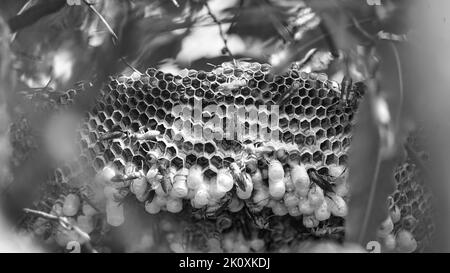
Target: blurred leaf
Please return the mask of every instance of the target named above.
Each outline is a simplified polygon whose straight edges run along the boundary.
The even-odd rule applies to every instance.
[[[44,3],[40,3],[26,10],[21,14],[11,18],[8,20],[8,24],[12,32],[15,32],[21,29],[31,25],[38,21],[47,15],[51,14],[60,10],[66,5],[66,0],[49,0]]]
[[[266,4],[266,1],[252,0],[248,1],[244,1],[244,5],[235,7],[224,10],[224,14],[234,15],[234,23],[229,29],[228,33],[243,36],[248,36],[257,37],[264,40],[277,36],[279,37],[280,33],[270,17],[275,18],[286,18],[287,14],[287,9],[282,9],[281,7],[277,6],[275,2],[270,5]]]
[[[9,140],[9,135],[8,131],[9,125],[9,116],[7,106],[7,96],[6,92],[12,87],[12,75],[9,73],[11,69],[11,54],[9,44],[10,33],[6,22],[4,22],[2,17],[0,17],[0,189],[1,191],[6,184],[7,180],[6,178],[9,173],[8,162],[12,151]]]
[[[368,242],[376,239],[376,232],[380,224],[387,216],[387,197],[394,191],[394,168],[398,162],[398,158],[395,156],[383,159],[382,152],[383,145],[378,126],[375,121],[372,99],[374,95],[369,93],[360,106],[360,109],[357,115],[358,122],[354,131],[351,150],[349,156],[350,181],[351,197],[349,205],[349,214],[346,220],[346,232],[347,240],[351,242],[356,242],[365,246]]]

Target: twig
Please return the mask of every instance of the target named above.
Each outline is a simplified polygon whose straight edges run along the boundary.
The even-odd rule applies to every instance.
[[[117,46],[118,41],[119,43],[119,39],[118,37],[110,25],[107,21],[100,13],[95,7],[94,4],[91,3],[87,0],[83,0],[83,1],[99,18],[106,27],[109,33],[112,35],[113,39],[112,39],[114,46]],[[142,74],[142,73],[127,62],[123,56],[121,56],[120,59],[123,63],[137,73],[139,73],[141,76]]]
[[[24,208],[23,210],[24,212],[36,215],[39,217],[45,218],[51,220],[59,220],[59,216],[57,216],[47,213],[40,211],[27,208]]]
[[[230,50],[228,46],[228,42],[227,38],[226,38],[222,28],[222,24],[212,12],[208,3],[207,0],[205,0],[204,4],[207,9],[209,15],[213,20],[215,24],[217,24],[222,41],[223,39],[224,47],[224,51],[228,54],[230,58],[235,59],[234,56]]]
[[[361,26],[359,21],[352,15],[348,14],[348,15],[352,21],[353,25],[360,33],[371,41],[374,42],[375,40],[374,36],[370,34]]]
[[[77,233],[84,241],[87,248],[90,252],[98,252],[94,249],[93,249],[91,244],[90,243],[91,239],[89,235],[76,225],[71,224],[68,220],[67,217],[58,216],[37,210],[29,209],[30,208],[25,208],[22,210],[26,213],[32,214],[37,216],[43,218],[54,221],[56,221],[63,229],[73,231]]]
[[[301,70],[307,63],[311,61],[313,57],[317,52],[318,51],[317,48],[312,48],[312,49],[308,51],[304,57],[304,58],[297,62],[295,62],[295,67],[297,70]]]
[[[399,35],[386,32],[381,30],[377,34],[378,39],[382,40],[386,40],[394,42],[404,42],[408,41],[406,34]]]
[[[53,78],[51,75],[47,83],[43,88],[43,90],[48,90],[51,83],[52,83],[53,79]]]
[[[400,56],[397,48],[394,43],[395,42],[391,42],[389,43],[392,49],[394,54],[397,67],[398,78],[399,84],[399,92],[400,100],[396,117],[395,124],[396,131],[397,131],[400,124],[400,119],[402,111],[404,96],[404,90],[403,79],[402,66]]]
[[[34,0],[28,0],[24,5],[19,11],[17,14],[17,15],[21,15],[26,9],[28,9],[33,1]],[[17,35],[17,32],[14,32],[11,37],[11,40],[9,41],[13,42],[15,39]]]
[[[172,2],[178,9],[180,7],[179,2],[178,4],[177,0],[172,0]]]
[[[131,69],[137,73],[140,73],[138,74],[142,75],[142,73],[134,67],[127,61],[126,61],[124,57],[120,57],[120,60]]]
[[[24,5],[19,11],[17,14],[18,15],[22,14],[26,9],[28,9],[33,1],[34,0],[28,0]]]
[[[352,22],[352,26],[354,26],[361,34],[372,42],[372,43],[375,42],[376,38],[362,27],[360,23],[362,21],[359,21],[349,12],[344,8],[342,8],[341,3],[342,5],[342,0],[338,0],[337,2],[333,2],[336,6],[336,7],[340,9],[349,17]]]
[[[113,37],[113,41],[116,42],[118,42],[118,37],[115,33],[112,28],[106,20],[98,11],[93,4],[87,1],[88,0],[83,0],[84,3],[96,14],[106,27],[107,29]]]
[[[372,209],[375,197],[375,191],[376,191],[379,174],[382,160],[382,154],[381,149],[378,149],[377,155],[377,159],[375,167],[374,175],[371,183],[367,205],[366,210],[365,209],[363,220],[361,228],[362,231],[359,236],[358,241],[358,242],[363,243],[369,223],[370,219],[370,212]]]
[[[325,24],[322,19],[320,23],[319,22],[319,27],[323,34],[324,34],[324,38],[330,50],[331,55],[332,53],[333,58],[339,58],[340,54],[339,53],[338,47],[337,47],[335,42],[326,24]]]

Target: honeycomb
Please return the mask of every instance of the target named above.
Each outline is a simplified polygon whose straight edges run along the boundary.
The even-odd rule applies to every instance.
[[[38,145],[35,140],[31,127],[28,120],[23,115],[15,120],[11,125],[9,129],[10,135],[10,143],[14,150],[11,159],[11,165],[15,168],[20,167],[25,160],[37,149]]]
[[[388,197],[389,219],[389,224],[384,223],[383,229],[390,232],[381,232],[381,236],[387,243],[391,237],[392,244],[386,243],[388,250],[397,250],[401,252],[422,252],[426,251],[433,241],[435,227],[433,219],[434,215],[434,205],[432,193],[426,184],[427,176],[423,168],[427,167],[430,156],[428,152],[430,148],[427,145],[428,134],[422,129],[411,132],[406,141],[407,159],[396,167],[394,174],[395,184],[395,191]]]
[[[410,162],[407,162],[398,167],[395,173],[396,189],[392,197],[391,209],[397,206],[400,210],[400,220],[395,225],[394,231],[405,230],[411,233],[417,242],[417,251],[423,251],[427,246],[431,242],[435,227],[434,226],[432,216],[433,215],[432,196],[428,189],[423,183],[423,178],[420,169],[414,164]]]
[[[50,88],[44,88],[37,91],[34,90],[30,91],[21,91],[20,93],[33,104],[30,105],[33,106],[35,111],[39,113],[45,113],[52,112],[59,109],[62,109],[73,104],[75,97],[84,91],[87,86],[92,84],[81,81],[75,84],[73,88],[67,90],[62,92],[54,90]]]
[[[111,202],[117,205],[117,200],[131,192],[142,202],[149,213],[156,213],[163,210],[179,212],[186,204],[207,217],[212,217],[224,209],[234,212],[247,208],[256,214],[269,207],[275,215],[303,216],[305,226],[313,228],[333,215],[343,217],[346,213],[345,199],[347,194],[346,168],[354,116],[364,92],[364,85],[360,83],[340,85],[327,79],[325,75],[305,73],[292,69],[282,75],[273,75],[269,64],[234,62],[221,64],[209,72],[189,70],[183,75],[173,75],[151,68],[142,75],[122,76],[111,79],[104,89],[93,110],[87,113],[79,131],[80,143],[80,156],[78,161],[66,164],[55,171],[55,179],[59,182],[69,182],[76,179],[77,170],[103,175],[110,173],[104,194],[115,196]],[[295,185],[299,181],[307,184],[302,191]]]

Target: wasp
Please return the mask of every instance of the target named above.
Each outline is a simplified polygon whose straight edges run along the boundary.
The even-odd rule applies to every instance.
[[[278,105],[285,105],[291,98],[297,94],[298,94],[298,90],[300,89],[300,85],[298,82],[294,82],[286,92],[281,96],[280,97],[278,101]]]
[[[247,85],[247,81],[244,79],[235,79],[237,80],[229,81],[218,86],[217,91],[218,92],[222,95],[226,96],[227,95],[231,95],[232,91],[238,89]]]
[[[240,168],[236,162],[232,162],[229,167],[230,171],[231,169],[231,174],[238,187],[239,187],[244,191],[246,191],[246,186],[245,179],[246,179],[243,173],[243,168]]]
[[[99,141],[110,141],[116,139],[120,139],[128,136],[128,132],[121,129],[122,128],[118,125],[117,125],[113,127],[110,132],[105,132],[99,136]]]
[[[266,212],[264,211],[260,211],[256,209],[258,207],[258,203],[268,199],[268,198],[261,200],[257,203],[250,202],[246,201],[245,204],[244,211],[248,218],[250,218],[256,227],[261,230],[266,230],[273,231],[271,227],[270,229],[270,224],[269,219],[277,215],[273,215],[273,214],[268,216]]]
[[[123,130],[119,127],[116,127],[110,132],[105,133],[99,137],[99,141],[109,141],[117,139],[125,139],[130,141],[130,143],[135,141],[138,140],[152,140],[156,139],[156,137],[160,135],[160,132],[156,130],[152,130],[144,131],[144,126],[139,129],[139,132],[132,132],[129,130]]]
[[[346,102],[347,102],[350,100],[352,89],[353,80],[349,77],[346,75],[345,75],[342,80],[341,83],[341,87],[340,92],[341,92],[340,96],[340,100]]]
[[[222,214],[227,208],[230,203],[231,203],[232,199],[232,194],[231,192],[227,192],[227,193],[222,199],[223,204],[216,210],[213,216],[216,217]],[[212,215],[207,215],[210,216]]]
[[[260,203],[265,201],[271,198],[269,197],[267,197],[255,203],[255,202],[249,200],[245,201],[245,207],[250,213],[255,214],[260,212],[264,207],[262,207],[261,208]]]
[[[325,193],[328,192],[332,192],[334,193],[333,187],[335,178],[332,178],[331,176],[319,174],[316,169],[311,168],[307,170],[308,176],[309,176],[311,181],[320,187]]]
[[[144,128],[146,127],[141,127],[140,132],[132,133],[128,136],[132,139],[139,140],[153,140],[155,139],[161,134],[160,131],[156,130],[152,130],[144,131]]]
[[[320,237],[330,236],[331,237],[338,237],[343,234],[345,230],[343,226],[333,227],[327,223],[322,227],[317,227],[312,229],[312,232],[315,236]]]
[[[335,177],[328,174],[320,174],[314,169],[311,168],[307,170],[308,175],[312,183],[314,183],[320,187],[324,192],[325,194],[329,192],[335,193],[334,192],[333,187],[335,186],[336,182],[336,180],[344,174],[346,173],[347,169],[347,168],[344,169],[341,174]]]
[[[330,112],[333,113],[336,111],[339,106],[343,107],[347,107],[353,105],[357,96],[355,95],[353,90],[352,88],[353,80],[349,77],[345,75],[341,81],[340,94],[339,100],[329,106]]]
[[[266,155],[271,153],[275,150],[273,146],[271,146],[265,145],[261,143],[256,143],[254,144],[248,144],[243,146],[243,151],[241,155],[240,156],[240,160],[245,167],[242,168],[242,170],[247,169],[252,175],[256,170],[258,166],[258,160],[261,158],[265,159]]]
[[[111,178],[111,182],[125,182],[130,181],[135,179],[140,178],[144,176],[142,172],[133,172],[135,173],[127,174],[117,174]]]
[[[275,149],[273,146],[272,146],[264,144],[266,143],[261,142],[257,142],[254,144],[248,144],[244,146],[244,151],[250,155],[255,155],[256,157],[260,157],[265,154],[268,154],[276,150]]]
[[[364,91],[357,87],[354,87],[353,82],[353,81],[350,77],[346,76],[345,75],[341,83],[341,90],[340,101],[344,103],[342,104],[346,107],[354,107],[357,102],[357,100],[363,96],[364,92]]]
[[[163,190],[166,194],[171,190],[172,186],[172,181],[170,177],[169,170],[169,162],[167,161],[161,161],[163,162],[159,162],[157,167],[158,171],[162,176],[162,180],[160,182],[161,186]]]
[[[118,184],[120,188],[125,188],[130,186],[132,180],[139,178],[145,177],[145,175],[143,171],[142,172],[143,163],[142,161],[142,163],[141,170],[138,170],[137,167],[130,163],[127,163],[127,165],[124,173],[118,173],[113,176],[110,180],[112,182],[117,183],[121,183],[122,185]]]
[[[274,231],[270,226],[270,218],[271,218],[277,215],[272,215],[268,216],[263,213],[250,213],[248,209],[245,210],[245,211],[247,215],[252,221],[257,228],[258,229],[263,230]]]
[[[198,217],[200,219],[206,220],[207,219],[215,219],[219,217],[220,215],[226,211],[229,204],[231,203],[232,199],[232,194],[231,192],[227,192],[227,194],[220,200],[216,203],[211,206],[206,206],[200,209],[194,211],[194,215]],[[216,209],[208,211],[208,208],[213,207],[220,204],[222,205]]]

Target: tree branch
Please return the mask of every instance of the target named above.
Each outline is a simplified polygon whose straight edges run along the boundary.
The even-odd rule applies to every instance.
[[[223,41],[224,45],[223,51],[228,54],[231,59],[233,60],[235,59],[234,56],[228,46],[228,41],[222,28],[222,24],[218,19],[213,13],[207,1],[205,1],[204,4],[207,10],[209,16],[213,19],[214,23],[216,23],[218,27],[220,36]]]

